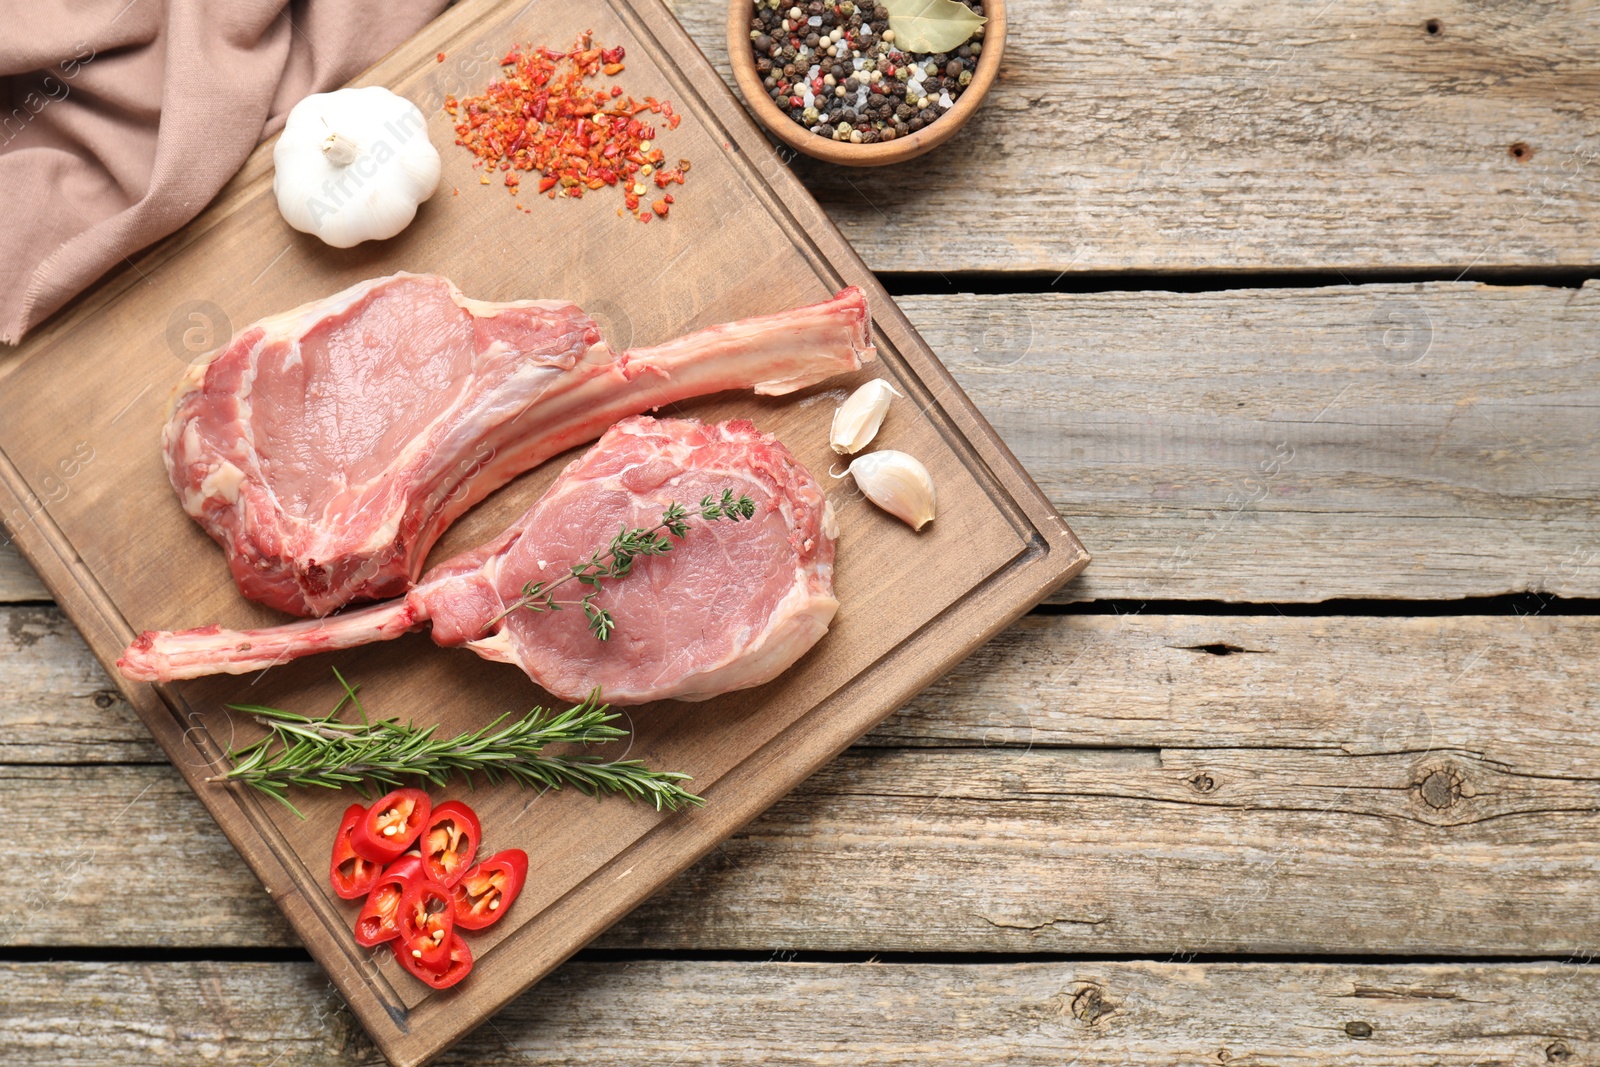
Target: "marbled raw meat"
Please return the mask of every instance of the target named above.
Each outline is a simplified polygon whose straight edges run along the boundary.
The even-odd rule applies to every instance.
[[[609,703],[632,704],[661,699],[697,700],[770,681],[820,640],[838,608],[832,585],[836,522],[816,480],[778,440],[743,419],[717,424],[639,416],[615,425],[590,451],[569,465],[539,500],[496,541],[432,568],[403,600],[252,632],[211,627],[181,632],[144,632],[117,663],[130,680],[155,681],[258,671],[300,656],[394,638],[428,623],[438,644],[468,647],[487,659],[515,664],[553,695],[576,702],[598,686]],[[553,580],[606,545],[621,527],[653,527],[669,503],[693,506],[726,490],[753,498],[757,511],[746,522],[690,520],[690,530],[666,555],[639,557],[626,577],[606,581],[594,602],[612,613],[617,630],[603,643],[590,632],[583,612],[573,606],[556,612],[506,611],[528,582]],[[577,599],[587,590],[571,581],[557,595]]]
[[[859,368],[874,357],[865,296],[854,287],[823,303],[701,330],[661,346],[612,352],[591,318],[571,303],[543,301],[486,302],[469,299],[440,276],[400,274],[367,282],[248,327],[188,374],[179,387],[162,439],[168,472],[186,511],[224,548],[236,585],[246,597],[292,614],[319,617],[355,602],[401,596],[413,586],[429,550],[450,523],[495,489],[554,455],[594,439],[619,419],[695,396],[735,389],[780,395]]]

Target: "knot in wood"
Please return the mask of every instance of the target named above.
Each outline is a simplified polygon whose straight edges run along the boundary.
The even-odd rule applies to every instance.
[[[1564,1063],[1571,1060],[1574,1054],[1569,1046],[1564,1041],[1556,1040],[1545,1048],[1547,1062]]]
[[[1460,773],[1452,767],[1447,766],[1429,769],[1417,785],[1419,795],[1425,804],[1436,810],[1441,810],[1451,807],[1462,795],[1463,778]]]
[[[1188,779],[1188,783],[1198,792],[1202,794],[1208,794],[1216,790],[1216,782],[1210,775],[1204,772],[1200,772]]]
[[[116,695],[105,690],[94,693],[93,702],[97,708],[103,710],[111,708],[116,702]]]
[[[1098,985],[1089,984],[1075,995],[1071,1003],[1071,1012],[1074,1017],[1086,1026],[1093,1026],[1101,1019],[1115,1011],[1118,1005],[1110,1000]]]
[[[1370,1038],[1374,1031],[1373,1025],[1364,1021],[1356,1020],[1345,1023],[1344,1032],[1353,1039],[1362,1040]]]

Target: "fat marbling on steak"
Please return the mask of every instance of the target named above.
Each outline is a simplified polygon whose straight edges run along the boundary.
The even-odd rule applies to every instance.
[[[824,303],[705,329],[660,346],[612,352],[592,318],[571,303],[543,301],[485,302],[468,299],[444,277],[399,274],[358,284],[338,294],[253,324],[195,368],[180,383],[162,438],[167,470],[185,509],[224,549],[238,589],[249,598],[293,614],[319,617],[353,602],[399,596],[411,588],[433,543],[458,516],[495,489],[554,455],[593,439],[619,419],[691,397],[737,388],[778,395],[851,371],[874,358],[865,294],[851,287]]]
[[[152,631],[141,634],[117,663],[126,678],[153,681],[258,671],[300,656],[390,639],[430,622],[434,641],[519,666],[537,683],[559,698],[578,702],[598,685],[609,703],[634,704],[661,699],[697,700],[764,683],[782,673],[823,636],[838,607],[832,583],[836,524],[829,503],[813,477],[778,440],[743,419],[719,424],[638,416],[615,425],[588,453],[573,462],[516,523],[492,543],[432,568],[403,600],[249,632],[212,627],[180,632]],[[591,633],[582,610],[505,612],[529,582],[553,580],[607,545],[619,528],[654,527],[669,503],[689,507],[726,489],[753,498],[756,514],[745,522],[690,520],[690,531],[664,555],[639,557],[628,576],[606,581],[594,602],[612,614],[617,629],[603,643]],[[586,590],[572,582],[562,588],[575,598]]]

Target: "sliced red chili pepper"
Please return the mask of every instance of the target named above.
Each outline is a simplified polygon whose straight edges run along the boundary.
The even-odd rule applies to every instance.
[[[357,822],[350,835],[351,844],[358,855],[381,864],[396,860],[416,841],[431,812],[431,803],[426,793],[419,789],[403,788],[395,790],[381,798],[368,809],[365,817]]]
[[[396,878],[383,878],[373,888],[363,905],[354,925],[354,937],[358,944],[369,947],[392,940],[398,936],[398,929],[394,919],[407,884],[405,880]]]
[[[414,957],[402,951],[397,941],[395,947],[397,959],[408,972],[431,987],[437,989],[449,988],[464,979],[472,968],[473,960],[470,950],[458,933],[452,933],[448,944],[446,965],[443,970],[436,971],[423,965]]]
[[[403,878],[409,881],[419,880],[425,876],[420,852],[413,849],[392,863],[383,868],[383,875]]]
[[[382,872],[382,865],[358,855],[351,842],[351,832],[368,812],[362,804],[352,804],[345,812],[335,837],[330,864],[330,881],[337,895],[344,899],[358,899],[369,892]]]
[[[395,917],[399,937],[397,952],[418,961],[424,967],[441,970],[448,964],[451,933],[454,929],[453,902],[450,890],[428,879],[413,880],[402,894]]]
[[[493,855],[468,871],[453,888],[454,919],[457,927],[470,930],[482,929],[496,922],[513,904],[525,882],[528,865],[527,853],[519,849],[509,849]]]
[[[420,839],[423,866],[430,878],[447,888],[453,886],[473,864],[481,836],[480,823],[474,812],[461,801],[450,801],[433,808]]]
[[[372,888],[356,919],[354,928],[355,940],[360,944],[370,947],[398,938],[400,932],[395,921],[400,902],[406,890],[416,881],[425,877],[419,854],[409,853],[384,869]]]

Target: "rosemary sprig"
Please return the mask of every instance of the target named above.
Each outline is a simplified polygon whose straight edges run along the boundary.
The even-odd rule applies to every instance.
[[[657,811],[704,805],[704,800],[680,785],[690,777],[681,772],[651,770],[640,760],[606,761],[594,756],[544,755],[542,749],[551,744],[598,744],[625,737],[628,732],[609,724],[620,717],[598,702],[598,690],[577,706],[555,713],[536,707],[523,717],[507,723],[505,714],[481,729],[446,738],[435,738],[436,728],[401,724],[395,719],[370,721],[354,687],[334,672],[345,692],[329,716],[318,718],[258,705],[227,705],[230,709],[249,714],[271,731],[261,741],[227,753],[233,768],[207,780],[214,783],[240,782],[264,793],[300,814],[287,797],[289,787],[360,788],[366,781],[394,787],[410,776],[441,787],[454,775],[481,774],[490,784],[508,779],[524,786],[558,789],[569,784],[587,795],[616,794],[653,803]],[[337,717],[348,703],[360,713],[359,722],[344,722]]]
[[[649,528],[622,528],[606,549],[595,551],[588,560],[571,566],[568,574],[550,581],[529,582],[522,587],[522,596],[485,625],[485,630],[519,609],[539,612],[560,610],[565,606],[582,607],[591,630],[600,641],[606,641],[615,628],[615,620],[609,611],[592,603],[603,581],[628,576],[637,557],[664,555],[672,549],[672,541],[662,532],[680,540],[688,533],[687,510],[674,501],[663,512],[659,523]],[[743,521],[754,516],[755,502],[747,495],[735,497],[731,489],[724,489],[720,497],[708,495],[701,500],[696,514],[705,521]],[[591,588],[580,600],[557,600],[552,592],[571,580]]]

